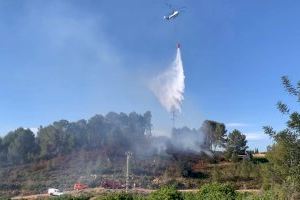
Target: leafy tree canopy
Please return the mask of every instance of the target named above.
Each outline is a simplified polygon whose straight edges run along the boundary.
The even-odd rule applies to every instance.
[[[215,151],[217,147],[225,147],[226,139],[226,133],[227,131],[224,124],[215,121],[209,120],[205,120],[202,125],[201,129],[204,134],[205,134],[204,145],[212,150],[214,150]]]
[[[296,197],[292,195],[295,195],[300,192],[300,139],[300,116],[299,112],[295,111],[291,111],[288,105],[287,105],[281,101],[277,102],[277,107],[281,113],[288,116],[287,127],[283,130],[279,131],[275,131],[272,127],[268,126],[263,127],[266,134],[273,138],[275,144],[269,148],[267,155],[268,160],[270,161],[268,171],[269,172],[268,177],[270,179],[270,183],[280,185],[287,190],[285,191],[294,198]],[[282,76],[282,83],[285,89],[291,96],[296,97],[296,99],[299,103],[300,97],[300,80],[295,87],[286,76]]]
[[[229,159],[232,155],[233,154],[245,154],[246,149],[248,148],[247,143],[246,136],[240,132],[240,131],[236,129],[229,133],[227,141],[226,150],[226,155]]]

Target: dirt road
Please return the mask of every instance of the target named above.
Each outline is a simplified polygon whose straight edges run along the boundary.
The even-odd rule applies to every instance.
[[[86,193],[101,194],[105,193],[120,192],[125,190],[117,189],[108,189],[102,188],[98,187],[100,188],[92,188],[86,189],[79,191],[66,191],[63,193],[68,194],[73,196],[77,196],[83,193]],[[13,197],[12,200],[29,199],[29,200],[36,199],[46,199],[50,197],[48,194],[35,194],[37,195],[21,196]],[[130,190],[133,192],[146,194],[155,191],[155,190],[140,188],[135,188],[137,189]],[[256,189],[244,189],[240,190],[237,190],[237,192],[241,192],[242,193],[247,192],[252,193],[256,193],[256,194],[260,192],[260,190]],[[196,192],[199,190],[197,189],[188,189],[184,190],[178,190],[181,192]]]

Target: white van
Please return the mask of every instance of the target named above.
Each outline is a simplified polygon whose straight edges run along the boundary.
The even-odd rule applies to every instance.
[[[61,192],[57,189],[53,188],[49,188],[48,190],[48,194],[54,196],[59,196],[63,195],[63,192]]]

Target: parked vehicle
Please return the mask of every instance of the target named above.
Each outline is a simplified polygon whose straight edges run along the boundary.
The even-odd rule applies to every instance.
[[[64,193],[57,189],[53,188],[49,188],[48,190],[48,194],[54,196],[60,196],[64,194]]]

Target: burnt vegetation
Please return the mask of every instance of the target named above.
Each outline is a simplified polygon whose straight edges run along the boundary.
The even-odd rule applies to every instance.
[[[222,175],[214,172],[222,170],[222,166],[214,166],[218,163],[225,161],[225,156],[219,149],[226,150],[231,155],[235,152],[232,148],[232,144],[236,144],[235,149],[240,153],[245,153],[246,147],[246,140],[239,131],[236,137],[231,137],[232,132],[227,136],[224,124],[208,120],[204,121],[201,127],[197,129],[191,129],[187,127],[173,129],[170,137],[152,136],[151,111],[143,114],[138,114],[134,112],[128,114],[111,112],[104,116],[96,115],[88,120],[80,120],[76,122],[70,122],[66,120],[57,121],[47,126],[39,128],[35,135],[30,129],[19,128],[10,132],[0,140],[0,176],[2,180],[0,187],[1,194],[12,195],[19,194],[21,190],[23,194],[43,193],[50,187],[56,187],[66,190],[71,190],[75,182],[82,182],[91,187],[103,187],[119,189],[124,188],[125,160],[125,152],[131,151],[133,155],[130,166],[131,170],[131,187],[149,188],[154,189],[166,185],[172,185],[178,188],[196,188],[200,182],[206,183],[213,179],[218,180],[236,181],[241,174],[236,175],[236,179],[226,178],[226,174]]]

